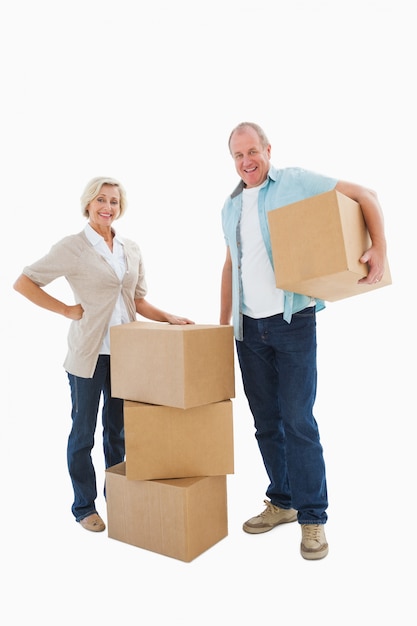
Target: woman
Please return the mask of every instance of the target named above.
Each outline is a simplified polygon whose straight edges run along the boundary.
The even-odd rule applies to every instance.
[[[72,404],[72,427],[68,441],[67,455],[69,472],[74,490],[73,514],[84,529],[97,532],[105,530],[105,524],[96,510],[95,502],[97,495],[96,478],[91,456],[101,393],[103,397],[102,419],[103,423],[103,444],[106,468],[123,461],[125,454],[123,419],[123,399],[111,398],[110,377],[110,347],[109,330],[111,326],[135,321],[137,313],[148,319],[173,324],[194,324],[191,320],[159,310],[145,299],[147,291],[143,261],[139,247],[135,242],[117,236],[111,224],[125,213],[127,203],[124,187],[116,179],[99,177],[88,183],[81,197],[82,213],[89,220],[84,230],[77,234],[68,236],[54,245],[46,256],[26,267],[14,284],[14,289],[39,306],[72,319],[68,336],[68,350],[64,365],[69,380]],[[76,304],[69,305],[48,294],[43,288],[58,277],[65,277],[72,289]]]

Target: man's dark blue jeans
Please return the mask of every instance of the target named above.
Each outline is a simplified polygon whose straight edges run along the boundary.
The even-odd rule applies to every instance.
[[[315,307],[309,307],[293,315],[290,323],[285,322],[282,314],[260,319],[255,319],[244,316],[244,341],[236,341],[237,353],[242,375],[244,389],[254,420],[256,437],[270,483],[265,493],[274,505],[284,509],[295,508],[298,512],[298,523],[303,524],[318,524],[327,522],[327,491],[324,460],[318,427],[313,414],[317,383]]]

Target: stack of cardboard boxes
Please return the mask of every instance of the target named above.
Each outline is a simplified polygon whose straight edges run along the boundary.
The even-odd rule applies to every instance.
[[[188,562],[228,535],[226,475],[234,472],[233,424],[232,399],[235,395],[233,330],[231,326],[197,325],[172,326],[168,324],[145,322],[135,322],[111,328],[111,383],[113,396],[124,398],[126,461],[106,470],[106,494],[109,537],[168,556]]]

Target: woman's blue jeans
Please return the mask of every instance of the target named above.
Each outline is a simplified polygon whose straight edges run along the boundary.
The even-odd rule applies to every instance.
[[[74,491],[74,499],[72,510],[77,522],[91,514],[96,513],[95,502],[97,495],[96,476],[91,454],[94,442],[100,400],[103,395],[102,418],[104,459],[106,469],[123,461],[125,454],[123,411],[123,399],[111,398],[110,377],[110,355],[100,355],[92,378],[81,378],[68,373],[72,403],[72,428],[68,439],[67,454],[68,467]]]
[[[317,383],[315,306],[292,315],[291,323],[284,322],[282,314],[260,319],[255,319],[244,316],[244,341],[236,341],[237,353],[242,375],[244,389],[254,420],[255,434],[270,483],[265,493],[274,505],[286,509],[293,508],[298,511],[299,524],[323,523],[327,521],[326,509],[328,505],[325,466],[318,428],[313,412]]]

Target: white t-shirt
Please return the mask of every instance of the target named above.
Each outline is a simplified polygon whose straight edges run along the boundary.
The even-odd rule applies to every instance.
[[[262,237],[258,213],[258,201],[259,187],[243,189],[242,212],[240,226],[242,261],[243,313],[253,318],[262,318],[282,313],[284,309],[284,292],[276,287],[274,272]]]

